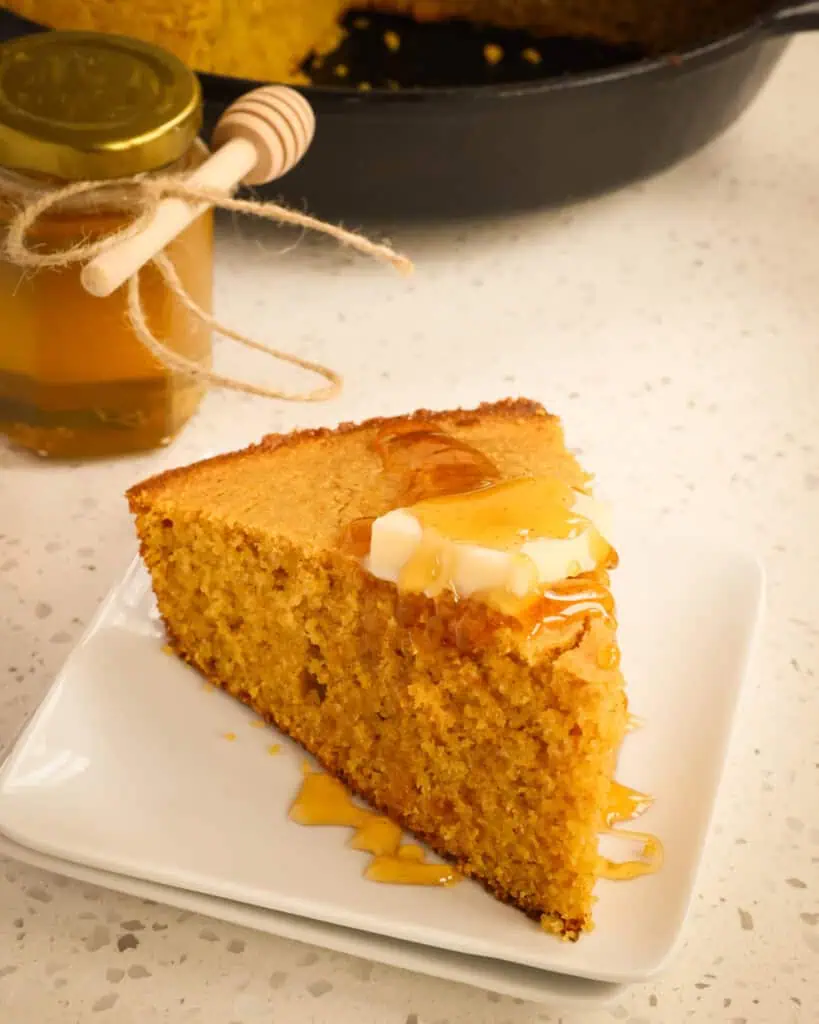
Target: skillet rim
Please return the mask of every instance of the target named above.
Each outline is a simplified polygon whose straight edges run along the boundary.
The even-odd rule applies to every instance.
[[[640,80],[647,76],[672,77],[748,48],[758,39],[774,35],[775,8],[739,29],[681,51],[646,57],[611,68],[569,73],[548,78],[519,82],[456,86],[408,86],[398,90],[375,87],[365,92],[354,87],[296,84],[291,86],[304,94],[307,99],[355,103],[370,108],[380,105],[413,105],[436,100],[463,101],[502,99],[558,93],[628,80]],[[207,93],[208,87],[227,89],[232,97],[250,89],[269,84],[289,84],[222,75],[209,72],[196,72],[202,82],[206,97],[216,102],[217,97]]]

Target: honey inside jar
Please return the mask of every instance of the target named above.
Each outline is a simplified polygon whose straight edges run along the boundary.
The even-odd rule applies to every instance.
[[[38,254],[62,253],[120,232],[135,218],[134,202],[116,198],[116,180],[138,173],[184,173],[203,159],[206,151],[196,141],[202,106],[195,76],[173,57],[145,44],[88,33],[51,33],[0,46],[0,228],[1,233],[22,203],[78,180],[100,181],[102,188],[96,195],[53,205],[34,223],[24,243]],[[82,262],[51,267],[23,268],[4,258],[0,262],[0,432],[16,444],[46,457],[94,457],[151,449],[167,443],[193,414],[202,396],[202,385],[163,366],[138,339],[128,319],[126,285],[105,299],[90,296],[81,285]],[[211,329],[188,310],[151,264],[139,271],[140,297],[150,332],[170,350],[204,367],[210,365]],[[165,251],[190,298],[208,313],[212,307],[212,215],[209,211],[191,224]]]
[[[105,299],[91,297],[80,284],[80,265],[41,269],[34,274],[0,261],[0,376],[0,430],[12,441],[39,454],[60,457],[100,456],[149,449],[166,444],[190,418],[202,397],[202,385],[165,369],[137,338],[128,321],[124,287]],[[174,351],[204,365],[210,358],[210,329],[191,314],[168,288],[155,266],[147,266],[140,272],[140,294],[151,332]],[[212,215],[204,214],[166,249],[188,294],[205,310],[210,310],[212,279]],[[38,223],[30,241],[60,251],[79,239],[91,239],[120,230],[131,219],[126,215],[84,213],[60,215]]]

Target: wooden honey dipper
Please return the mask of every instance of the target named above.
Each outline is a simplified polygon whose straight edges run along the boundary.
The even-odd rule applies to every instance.
[[[315,131],[315,116],[308,102],[295,90],[279,86],[261,87],[243,96],[227,109],[217,123],[212,138],[214,152],[202,164],[183,179],[184,184],[196,188],[219,190],[229,194],[240,184],[257,185],[269,182],[283,175],[299,162],[311,144]],[[186,227],[209,208],[210,203],[169,196],[160,201],[150,223],[139,233],[118,243],[88,262],[81,274],[82,286],[95,297],[107,297],[155,256]]]

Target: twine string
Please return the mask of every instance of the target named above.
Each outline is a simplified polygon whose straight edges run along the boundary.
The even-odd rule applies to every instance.
[[[49,190],[18,186],[18,205],[6,228],[3,258],[20,268],[34,270],[63,268],[89,261],[142,232],[151,221],[164,197],[174,197],[189,202],[321,233],[364,256],[386,263],[405,275],[413,270],[411,261],[385,244],[374,242],[359,234],[274,202],[235,198],[224,191],[192,185],[179,176],[138,176],[112,181],[80,181]],[[326,401],[340,393],[343,378],[328,366],[273,347],[221,323],[197,303],[184,286],[170,258],[163,251],[152,259],[166,286],[193,316],[217,333],[245,347],[324,378],[325,384],[308,391],[286,391],[220,374],[209,367],[183,356],[153,334],[148,324],[141,293],[139,270],[126,282],[126,302],[129,322],[137,338],[166,369],[207,384],[258,396],[296,402]],[[42,252],[28,244],[28,238],[37,222],[54,208],[84,212],[115,210],[133,214],[133,218],[121,228],[96,240],[83,240],[56,252]]]

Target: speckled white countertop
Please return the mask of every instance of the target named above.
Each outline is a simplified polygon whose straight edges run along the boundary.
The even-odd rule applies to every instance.
[[[675,528],[726,532],[761,553],[769,573],[769,613],[730,759],[685,947],[668,972],[653,984],[635,986],[609,1010],[550,1014],[536,1006],[254,933],[69,881],[0,859],[0,1019],[4,1022],[184,1022],[208,1024],[516,1024],[547,1020],[668,1024],[686,1020],[785,1024],[819,1019],[819,544],[819,39],[796,43],[770,86],[741,124],[696,159],[652,182],[574,209],[500,222],[398,232],[394,239],[417,260],[418,272],[410,282],[309,239],[285,253],[281,235],[224,224],[219,248],[218,303],[224,319],[335,366],[347,376],[344,396],[331,405],[306,408],[216,393],[174,446],[150,457],[67,467],[34,462],[0,447],[0,750],[7,746],[38,704],[63,659],[135,548],[121,491],[136,478],[211,450],[238,447],[269,431],[427,406],[453,406],[520,392],[542,400],[565,419],[568,433],[621,511],[633,507]],[[268,368],[224,351],[224,365],[257,373]]]

